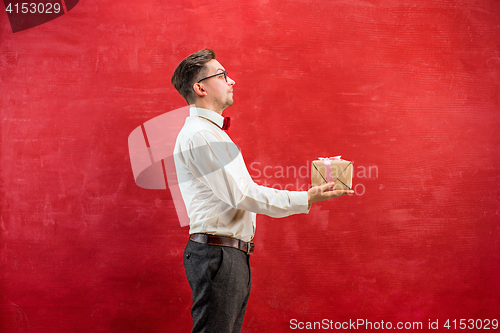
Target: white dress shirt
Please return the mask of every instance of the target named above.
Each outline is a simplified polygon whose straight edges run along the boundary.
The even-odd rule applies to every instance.
[[[256,214],[263,214],[273,217],[283,217],[299,213],[308,213],[310,208],[308,204],[308,196],[306,191],[296,191],[278,190],[258,185],[251,179],[239,149],[222,129],[224,117],[213,111],[191,106],[190,115],[178,135],[174,150],[174,161],[181,194],[187,210],[190,221],[190,234],[197,233],[203,233],[233,237],[247,242],[253,239],[256,226]]]

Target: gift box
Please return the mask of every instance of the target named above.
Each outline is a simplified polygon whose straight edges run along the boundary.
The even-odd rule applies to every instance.
[[[335,182],[334,190],[350,190],[352,187],[352,181],[353,165],[351,161],[342,160],[339,155],[335,157],[321,158],[312,162],[311,177],[313,187],[331,182]]]

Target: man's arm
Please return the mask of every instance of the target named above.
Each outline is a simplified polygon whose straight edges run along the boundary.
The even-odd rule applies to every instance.
[[[210,188],[219,199],[235,208],[275,217],[282,217],[299,213],[307,213],[313,203],[331,199],[346,194],[353,193],[353,191],[345,190],[332,190],[333,183],[323,185],[312,188],[308,191],[296,191],[278,190],[255,184],[251,178],[241,156],[235,144],[231,142],[224,143],[219,141],[209,133],[196,133],[191,140],[189,151],[185,155],[191,171],[197,178]]]
[[[275,217],[283,217],[299,213],[307,213],[310,207],[308,203],[308,193],[304,191],[294,191],[280,190],[258,185],[251,179],[240,152],[236,145],[232,142],[222,142],[211,133],[204,131],[195,134],[181,153],[183,161],[194,176],[209,188],[217,198],[234,208]]]
[[[309,205],[314,203],[328,200],[347,194],[352,194],[355,192],[352,190],[332,190],[335,183],[332,182],[314,187],[308,190],[308,201]]]

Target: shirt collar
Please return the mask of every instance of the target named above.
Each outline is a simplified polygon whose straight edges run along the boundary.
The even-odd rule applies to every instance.
[[[206,119],[214,123],[220,128],[224,127],[223,126],[224,121],[224,117],[215,112],[214,111],[202,108],[191,106],[190,109],[190,116],[198,116]]]

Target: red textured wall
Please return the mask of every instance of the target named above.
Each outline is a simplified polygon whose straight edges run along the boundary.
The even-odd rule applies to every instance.
[[[259,184],[305,189],[310,180],[306,169],[315,157],[340,155],[355,162],[356,195],[314,205],[310,213],[281,219],[258,216],[256,253],[251,257],[253,286],[243,332],[291,332],[290,320],[344,322],[361,318],[373,322],[439,322],[440,329],[447,319],[500,319],[500,2],[495,0],[263,1],[241,0],[209,2],[189,1],[82,0],[69,12],[45,24],[13,34],[4,6],[0,6],[0,84],[1,130],[0,332],[190,332],[190,295],[181,260],[189,229],[179,226],[169,191],[143,190],[134,184],[126,139],[132,130],[147,120],[185,104],[169,82],[174,68],[186,55],[205,47],[213,48],[235,82],[235,104],[223,113],[232,117],[231,137],[241,148],[249,170]]]

